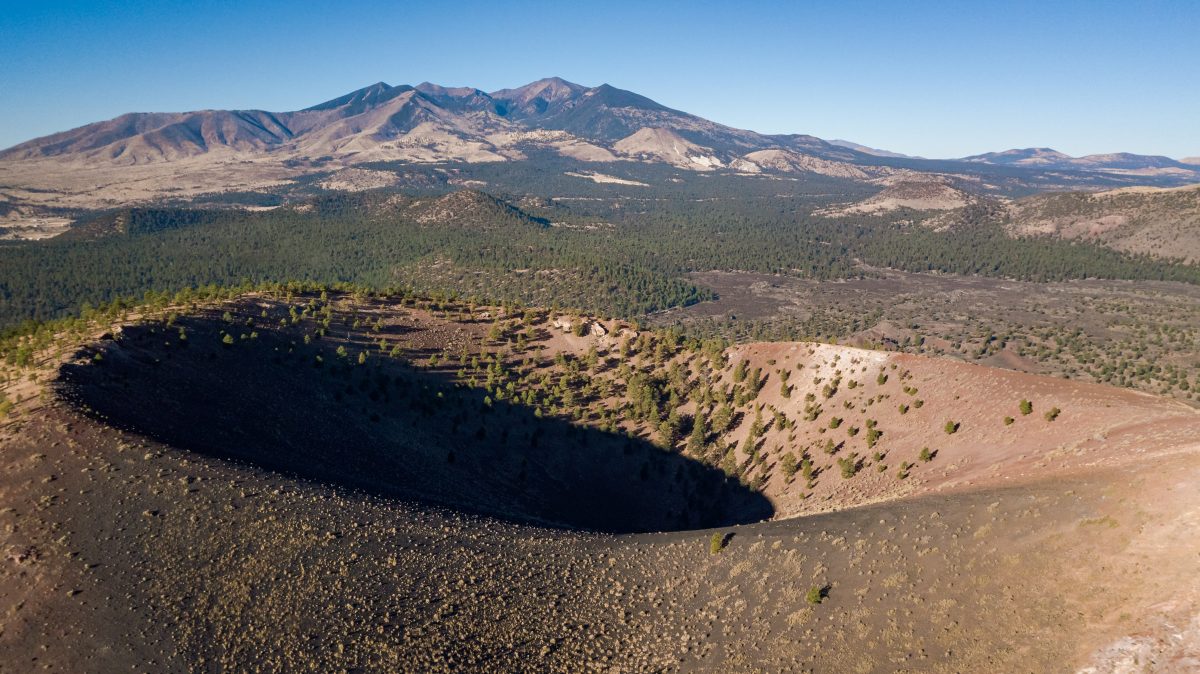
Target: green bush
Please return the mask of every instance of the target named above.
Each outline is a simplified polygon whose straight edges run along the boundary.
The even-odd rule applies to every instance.
[[[823,588],[816,586],[812,586],[806,595],[806,600],[809,604],[814,605],[822,603],[824,596]]]
[[[1058,407],[1054,407],[1046,412],[1044,416],[1047,422],[1053,422],[1060,415],[1061,411]]]
[[[951,435],[955,433],[959,430],[961,423],[948,420],[944,426],[944,430],[946,434]]]
[[[1019,404],[1020,413],[1023,415],[1028,415],[1032,413],[1033,407],[1031,401],[1024,399],[1022,399]]]
[[[710,538],[710,554],[718,554],[724,549],[726,542],[725,535],[721,532],[714,532]]]
[[[866,436],[866,440],[868,448],[873,448],[883,433],[876,428],[872,427],[868,429]]]
[[[837,462],[839,466],[841,475],[843,479],[851,479],[858,471],[858,463],[856,455],[852,453],[850,456],[838,459]]]
[[[780,465],[786,479],[790,482],[793,478],[799,468],[798,462],[796,457],[793,452],[788,451],[781,459]]]

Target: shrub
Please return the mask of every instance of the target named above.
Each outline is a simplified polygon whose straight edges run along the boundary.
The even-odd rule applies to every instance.
[[[959,430],[961,424],[958,422],[950,421],[948,420],[944,426],[944,430],[946,434],[951,435],[955,433]]]
[[[932,461],[934,455],[928,447],[923,447],[918,457],[922,462],[928,462]]]
[[[807,482],[809,482],[811,487],[811,483],[815,475],[812,461],[806,458],[801,460],[800,465],[800,469]]]
[[[837,462],[839,466],[841,475],[843,479],[851,479],[858,471],[858,464],[856,455],[852,453],[850,456],[838,459]]]
[[[1004,425],[1009,426],[1007,425],[1012,425],[1015,421],[1013,417],[1009,416],[1004,416],[1003,421]]]
[[[873,448],[882,434],[883,433],[876,428],[872,427],[867,430],[866,439],[867,445],[869,448]]]
[[[822,392],[823,397],[827,399],[833,397],[837,392],[841,381],[841,377],[835,377],[833,381],[823,387]]]
[[[1053,422],[1059,415],[1062,411],[1057,407],[1053,407],[1043,415],[1048,422]]]
[[[919,409],[924,406],[924,401],[921,399],[916,399],[913,404],[913,407]]]
[[[1031,401],[1024,399],[1022,399],[1019,404],[1020,413],[1023,415],[1028,415],[1032,413],[1033,407]]]
[[[877,378],[877,385],[881,385],[885,384],[888,380],[888,375],[881,372]]]
[[[723,550],[726,544],[726,539],[724,534],[720,532],[714,532],[710,538],[710,554],[718,554]]]
[[[829,429],[837,429],[842,423],[843,419],[839,417],[832,417],[829,423]]]
[[[906,414],[909,410],[909,405],[905,404],[900,404],[898,408],[900,414],[902,415]]]
[[[809,604],[814,605],[820,604],[824,598],[824,592],[822,588],[817,586],[812,586],[806,595],[806,600]]]

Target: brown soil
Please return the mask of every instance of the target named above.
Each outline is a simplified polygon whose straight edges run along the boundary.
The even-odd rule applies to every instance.
[[[329,358],[319,369],[302,338],[312,325],[278,326],[288,304],[260,298],[223,307],[166,325],[154,319],[66,356],[61,371],[23,372],[19,386],[46,393],[24,399],[3,427],[0,459],[0,671],[337,671],[553,672],[1018,671],[1187,671],[1195,664],[1200,596],[1197,578],[1200,459],[1197,416],[1182,406],[1129,392],[903,355],[807,344],[757,344],[731,351],[720,377],[729,377],[741,357],[768,373],[790,361],[797,390],[784,400],[774,374],[757,401],[793,414],[816,371],[843,366],[843,382],[829,404],[889,395],[862,414],[877,419],[890,455],[937,436],[938,455],[903,480],[865,470],[849,481],[829,471],[812,500],[795,501],[774,472],[763,491],[782,511],[801,503],[875,504],[716,530],[727,544],[712,554],[709,529],[617,535],[578,530],[610,522],[609,530],[657,529],[686,492],[670,474],[617,480],[630,457],[671,460],[702,477],[712,468],[684,456],[637,443],[631,455],[589,423],[484,407],[472,388],[456,388],[458,364],[429,366],[431,355],[480,348],[492,320],[420,308],[340,302],[337,319],[318,345]],[[545,321],[527,351],[581,353],[626,329],[609,321],[607,335],[573,336]],[[535,427],[544,430],[539,448],[511,447],[527,460],[525,485],[497,459],[506,447],[492,432],[508,430],[510,443]],[[353,363],[353,355],[381,334],[404,348],[401,362]],[[721,481],[725,506],[708,510],[726,523],[746,512],[738,485]],[[441,408],[410,404],[426,386],[443,393]],[[827,418],[798,424],[795,451]],[[357,386],[386,372],[392,380],[385,391]],[[480,440],[473,435],[479,420],[503,417]],[[926,399],[924,406],[900,416],[898,400]],[[1035,401],[1033,415],[1013,413],[1020,396]],[[943,416],[962,423],[956,434],[942,432]],[[472,409],[452,431],[459,400]],[[342,366],[332,352],[340,344],[351,349]],[[915,485],[903,499],[889,489],[896,484]],[[1053,423],[1042,417],[1051,404],[1062,409]],[[363,327],[337,327],[353,314]]]

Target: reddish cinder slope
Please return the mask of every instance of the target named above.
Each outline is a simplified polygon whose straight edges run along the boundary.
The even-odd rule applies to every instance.
[[[774,501],[780,516],[827,510],[904,495],[973,487],[995,486],[1071,473],[1090,467],[1113,466],[1159,454],[1200,448],[1200,413],[1181,404],[1124,389],[1026,374],[947,360],[822,344],[792,343],[757,343],[732,348],[721,382],[731,383],[738,360],[746,359],[750,371],[760,368],[767,379],[754,403],[764,405],[763,418],[770,421],[776,409],[797,425],[786,430],[771,422],[758,447],[774,463],[790,450],[799,460],[805,452],[820,471],[811,490],[799,473],[789,482],[781,470],[773,470],[764,490]],[[739,461],[749,458],[742,448],[751,423],[747,419],[728,437],[737,444]],[[837,461],[854,454],[863,461],[853,478],[843,478]],[[870,420],[881,433],[873,447],[867,445]],[[782,371],[789,371],[790,396],[782,395]],[[913,464],[904,480],[898,477],[902,463]],[[1020,401],[1031,401],[1032,413],[1021,414]],[[922,448],[929,448],[933,460],[921,461]],[[840,377],[836,391],[827,397],[828,386]],[[834,455],[824,450],[831,440],[838,449]],[[1052,422],[1045,415],[1055,409],[1060,410]],[[947,434],[947,423],[957,424],[957,431]],[[835,418],[842,419],[836,428],[830,428]],[[809,421],[816,404],[820,412]]]

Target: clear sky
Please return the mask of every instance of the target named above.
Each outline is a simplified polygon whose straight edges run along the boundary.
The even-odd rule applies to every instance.
[[[174,111],[207,108],[299,109],[377,81],[416,84],[422,81],[492,90],[555,75],[586,85],[611,84],[721,123],[763,132],[805,133],[930,157],[951,157],[1016,147],[1049,146],[1074,155],[1116,151],[1200,157],[1200,2],[1105,2],[677,2],[365,2],[293,2],[138,0],[64,2],[0,0],[0,147],[131,111]]]

